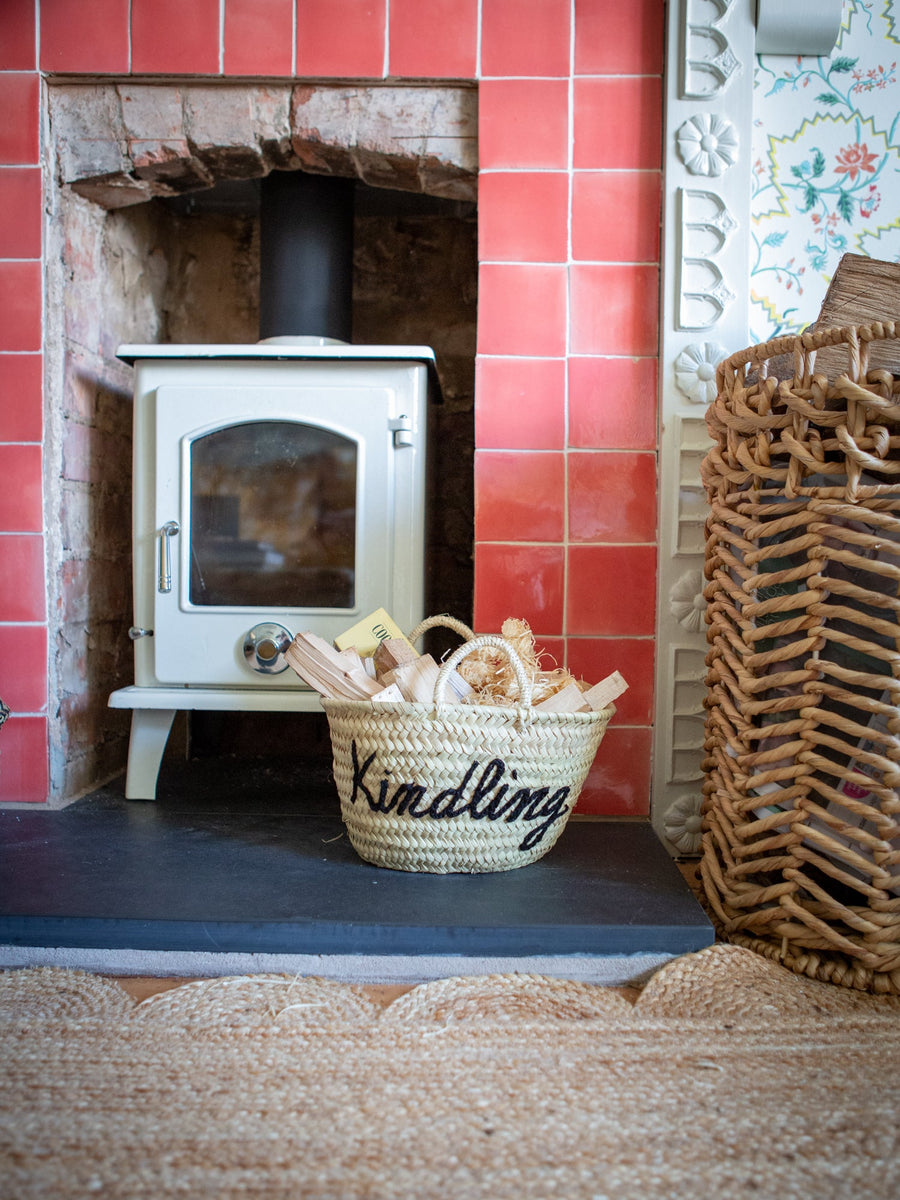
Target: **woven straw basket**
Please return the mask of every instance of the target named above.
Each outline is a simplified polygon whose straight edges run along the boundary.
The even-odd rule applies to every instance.
[[[708,677],[702,877],[710,903],[724,935],[810,976],[868,990],[900,994],[900,652],[900,381],[886,370],[869,370],[869,360],[897,335],[892,322],[778,339],[731,356],[718,367],[718,396],[707,414],[714,445],[701,471],[711,507],[707,528]],[[816,352],[827,348],[832,372],[815,374]],[[792,355],[793,377],[777,380],[770,368],[783,366]]]
[[[352,846],[362,858],[377,865],[401,870],[433,873],[502,871],[533,863],[556,843],[577,799],[614,707],[597,712],[566,714],[536,712],[531,706],[532,684],[516,652],[504,639],[491,635],[476,637],[462,624],[446,618],[428,618],[408,638],[413,642],[434,624],[447,624],[469,638],[442,665],[431,704],[323,699],[331,734],[335,777],[344,821]],[[521,699],[518,707],[450,704],[445,699],[448,676],[465,656],[482,647],[494,647],[506,653],[515,672]]]

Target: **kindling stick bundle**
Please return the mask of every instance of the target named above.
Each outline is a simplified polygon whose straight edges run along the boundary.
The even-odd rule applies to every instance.
[[[295,672],[322,695],[347,699],[370,699],[384,687],[368,675],[358,655],[354,651],[351,661],[359,662],[359,666],[349,665],[345,653],[338,651],[322,638],[310,632],[299,633],[285,652],[285,657]]]
[[[337,638],[334,647],[310,631],[296,635],[284,658],[301,678],[326,698],[339,699],[431,703],[441,668],[430,654],[419,654],[382,608]],[[609,706],[629,686],[617,670],[592,687],[563,668],[542,670],[533,635],[526,621],[512,618],[502,624],[502,637],[515,648],[531,687],[530,703],[538,712],[559,713],[599,711]],[[491,646],[478,648],[447,676],[446,703],[511,706],[521,703],[521,689],[506,655]],[[429,619],[456,628],[469,642],[474,636],[470,629],[449,617]]]

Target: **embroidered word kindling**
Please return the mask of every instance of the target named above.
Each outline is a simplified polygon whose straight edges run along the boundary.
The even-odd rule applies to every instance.
[[[507,775],[507,765],[497,757],[486,764],[474,783],[480,763],[474,760],[458,784],[429,798],[426,788],[413,782],[396,782],[390,778],[391,772],[385,771],[380,781],[367,786],[366,777],[376,756],[374,751],[360,764],[355,738],[351,746],[353,781],[350,803],[355,804],[358,797],[364,798],[371,811],[438,820],[458,818],[466,814],[474,820],[540,822],[530,829],[518,847],[520,851],[529,850],[541,842],[547,831],[566,811],[570,787],[560,787],[551,796],[549,787],[521,787],[510,794],[512,783],[502,781]],[[510,781],[517,781],[517,772],[508,771]]]

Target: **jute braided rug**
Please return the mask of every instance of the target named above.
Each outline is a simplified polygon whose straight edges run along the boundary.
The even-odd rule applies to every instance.
[[[897,1198],[900,1194],[900,1000],[870,996],[801,978],[744,948],[717,946],[669,963],[649,981],[636,1003],[603,987],[528,975],[454,979],[421,985],[382,1008],[361,989],[316,979],[258,976],[189,983],[136,1004],[116,982],[76,971],[37,969],[0,974],[0,1196],[7,1200],[29,1197],[195,1197],[438,1198],[716,1198]]]

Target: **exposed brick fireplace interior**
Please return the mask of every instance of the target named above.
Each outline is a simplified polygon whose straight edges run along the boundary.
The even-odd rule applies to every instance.
[[[4,568],[0,575],[0,694],[14,712],[0,734],[0,801],[63,804],[124,768],[128,718],[105,707],[109,691],[130,681],[130,370],[114,357],[120,342],[252,342],[258,335],[258,232],[253,181],[272,169],[301,169],[356,178],[354,341],[432,344],[445,398],[434,419],[442,454],[433,480],[432,603],[494,631],[507,614],[527,617],[546,650],[589,679],[619,668],[631,683],[581,800],[582,813],[646,815],[649,801],[656,557],[656,388],[663,1],[535,0],[525,21],[517,0],[201,0],[188,6],[168,0],[41,1],[5,6],[0,14],[0,100],[17,118],[0,130],[0,197],[9,216],[0,233],[0,472],[6,481],[0,507]],[[194,749],[210,753],[236,730],[198,721]]]
[[[48,433],[58,436],[61,461],[59,489],[48,488],[48,502],[59,506],[58,576],[49,583],[61,618],[50,673],[61,702],[57,769],[63,794],[72,796],[120,769],[128,722],[105,704],[111,689],[130,683],[133,670],[127,629],[133,623],[130,581],[131,371],[116,358],[116,348],[126,342],[253,344],[259,332],[259,176],[271,170],[331,170],[355,179],[353,342],[425,344],[436,349],[442,401],[432,406],[434,456],[429,477],[429,605],[472,620],[473,414],[476,277],[475,91],[461,88],[389,88],[124,85],[56,85],[49,90],[50,131],[58,173],[51,238],[60,242],[51,257],[48,329],[59,323],[60,356],[48,353],[62,403],[53,407]],[[185,716],[169,753],[327,754],[321,719],[244,713]]]

